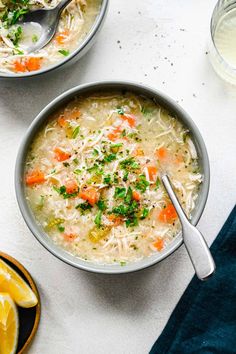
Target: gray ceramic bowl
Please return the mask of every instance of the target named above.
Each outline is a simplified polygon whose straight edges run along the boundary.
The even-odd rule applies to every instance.
[[[150,266],[161,261],[176,250],[182,243],[181,233],[161,252],[137,262],[131,263],[125,266],[115,265],[99,265],[82,260],[68,253],[61,248],[54,244],[41,227],[36,222],[33,213],[29,207],[25,197],[24,182],[24,168],[27,153],[34,137],[51,114],[76,96],[80,94],[93,92],[98,90],[113,89],[128,90],[154,99],[162,106],[177,117],[189,130],[196,147],[198,154],[201,171],[204,177],[196,204],[196,208],[193,212],[192,223],[196,225],[204,209],[208,194],[210,174],[208,156],[204,142],[198,129],[186,112],[170,98],[156,90],[135,83],[127,82],[101,82],[82,85],[71,89],[57,97],[42,110],[34,120],[30,126],[24,138],[19,150],[16,162],[15,175],[15,185],[17,200],[22,214],[29,228],[40,243],[48,250],[57,257],[67,263],[75,267],[92,272],[113,274],[126,273],[136,271]]]
[[[74,63],[82,57],[92,46],[97,38],[97,36],[101,29],[105,19],[108,8],[109,0],[101,0],[101,7],[99,12],[90,30],[83,40],[79,45],[77,49],[75,50],[69,55],[57,63],[51,66],[49,66],[37,71],[19,74],[14,74],[0,73],[0,79],[17,79],[30,78],[54,71],[58,69],[64,68]]]

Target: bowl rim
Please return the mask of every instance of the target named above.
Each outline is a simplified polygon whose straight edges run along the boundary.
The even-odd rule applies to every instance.
[[[62,58],[62,60],[55,64],[41,69],[34,72],[31,72],[19,74],[1,73],[0,71],[0,79],[19,79],[30,78],[42,75],[50,72],[61,67],[63,65],[70,62],[72,60],[80,53],[81,53],[90,42],[92,42],[95,37],[99,31],[105,19],[107,13],[109,2],[109,0],[102,0],[100,10],[98,14],[89,31],[77,48],[77,49],[73,51],[70,55],[64,58]]]
[[[181,106],[180,106],[172,99],[168,95],[146,85],[130,81],[97,81],[76,86],[64,92],[55,98],[43,108],[41,112],[36,116],[28,128],[24,136],[18,151],[15,167],[15,190],[17,202],[22,215],[28,227],[35,237],[50,253],[71,266],[90,272],[106,274],[118,274],[134,272],[154,265],[167,257],[180,247],[183,242],[181,231],[173,240],[162,252],[156,255],[143,258],[144,259],[129,263],[123,267],[119,265],[96,264],[91,262],[85,261],[65,251],[50,240],[48,235],[41,229],[35,220],[32,212],[25,198],[23,178],[25,160],[29,146],[38,130],[49,117],[52,112],[56,110],[60,106],[71,100],[75,97],[81,94],[98,90],[113,89],[119,89],[134,92],[149,97],[155,98],[157,102],[171,112],[175,113],[176,117],[185,125],[186,125],[195,141],[196,146],[201,155],[198,157],[202,160],[201,164],[204,176],[198,198],[199,204],[195,211],[191,221],[193,225],[197,224],[204,210],[209,191],[210,181],[210,168],[208,155],[205,144],[200,132],[194,122]]]

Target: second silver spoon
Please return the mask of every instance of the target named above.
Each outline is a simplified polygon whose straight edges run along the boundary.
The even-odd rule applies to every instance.
[[[42,49],[45,46],[51,41],[56,32],[60,18],[61,13],[63,10],[72,0],[62,0],[57,6],[51,9],[41,9],[29,12],[26,14],[24,16],[18,23],[22,25],[24,32],[24,26],[28,26],[31,25],[33,33],[34,28],[38,28],[38,40],[34,43],[32,43],[24,49],[29,53]]]

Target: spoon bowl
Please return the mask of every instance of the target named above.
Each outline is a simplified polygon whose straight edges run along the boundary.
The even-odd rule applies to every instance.
[[[31,53],[39,50],[46,46],[52,39],[56,33],[60,18],[61,13],[63,10],[72,0],[62,0],[57,6],[51,9],[41,9],[29,12],[25,14],[22,20],[17,22],[23,27],[30,26],[27,30],[31,32],[31,36],[33,34],[37,35],[38,39],[35,43],[30,43],[29,45],[25,44],[25,50],[29,53]]]

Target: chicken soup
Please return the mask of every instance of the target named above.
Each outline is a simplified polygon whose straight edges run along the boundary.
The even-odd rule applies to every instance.
[[[0,72],[5,73],[25,73],[39,70],[57,63],[63,60],[78,48],[79,44],[89,32],[100,9],[101,4],[101,0],[73,0],[62,12],[56,34],[52,40],[43,48],[35,52],[29,53],[26,50],[40,39],[42,29],[39,25],[30,23],[24,26],[17,21],[30,11],[37,9],[52,9],[61,1],[57,0],[0,0]]]
[[[173,240],[180,230],[180,224],[175,209],[169,199],[160,178],[162,171],[168,172],[179,199],[189,219],[194,208],[202,178],[199,168],[197,152],[188,131],[179,120],[151,99],[128,92],[111,91],[80,96],[55,113],[36,136],[28,153],[25,172],[26,197],[38,223],[55,243],[70,253],[84,260],[106,264],[117,263],[121,265],[136,261],[162,251]]]

